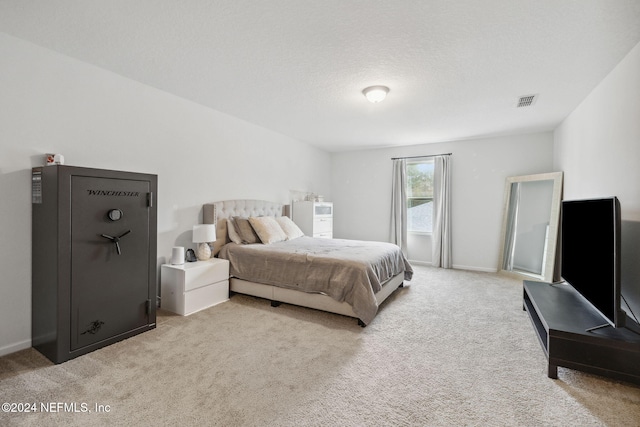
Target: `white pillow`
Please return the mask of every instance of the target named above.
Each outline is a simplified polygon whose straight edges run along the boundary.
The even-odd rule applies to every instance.
[[[276,221],[280,226],[287,236],[287,240],[291,240],[300,237],[304,236],[304,234],[300,228],[287,216],[276,217]]]
[[[263,244],[268,244],[283,241],[287,239],[287,236],[280,226],[273,217],[263,216],[265,217],[250,217],[249,221],[251,225]]]

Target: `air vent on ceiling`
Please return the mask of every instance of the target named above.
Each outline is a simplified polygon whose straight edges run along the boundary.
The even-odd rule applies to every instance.
[[[534,105],[537,99],[538,95],[534,94],[535,95],[529,95],[521,96],[518,100],[516,107],[518,108],[523,107],[528,107]]]

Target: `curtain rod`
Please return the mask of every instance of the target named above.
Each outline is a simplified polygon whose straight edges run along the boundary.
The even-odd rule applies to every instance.
[[[442,153],[444,154],[427,155],[419,156],[401,157],[397,157],[391,158],[391,160],[406,159],[420,158],[424,158],[440,156],[445,156],[452,155],[452,153]]]

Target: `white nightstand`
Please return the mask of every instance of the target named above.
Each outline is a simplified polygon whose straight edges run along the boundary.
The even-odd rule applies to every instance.
[[[229,296],[229,264],[228,260],[213,258],[206,261],[188,262],[182,265],[175,265],[165,264],[161,266],[161,308],[185,316],[228,300]]]

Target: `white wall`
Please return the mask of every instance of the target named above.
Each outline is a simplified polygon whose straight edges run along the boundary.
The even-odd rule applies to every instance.
[[[71,165],[157,174],[159,183],[158,206],[158,264],[165,262],[175,245],[191,246],[191,227],[201,221],[201,205],[207,202],[236,198],[253,198],[288,203],[289,190],[311,191],[330,197],[330,154],[289,138],[92,66],[0,33],[0,136],[0,194],[1,236],[0,263],[0,355],[31,346],[31,211],[30,168],[42,165],[45,152],[63,153],[67,164]]]
[[[555,149],[554,158],[555,166],[565,171],[565,198],[583,198],[615,195],[620,199],[623,219],[640,221],[640,44],[638,44],[623,60],[562,123],[554,132]]]
[[[640,223],[640,45],[639,43],[569,116],[563,122],[554,132],[554,166],[565,171],[565,199],[573,199],[612,196],[616,196],[620,199],[622,219],[622,288],[636,315],[640,316]]]
[[[512,176],[553,172],[553,141],[551,132],[533,134],[460,141],[372,150],[364,150],[332,154],[332,200],[334,204],[334,236],[340,238],[389,241],[390,228],[392,157],[428,155],[443,153],[452,153],[452,213],[453,263],[455,268],[497,271],[498,255],[503,212],[503,201],[506,177]],[[409,259],[425,262],[431,262],[430,237],[420,236],[410,240]]]

